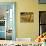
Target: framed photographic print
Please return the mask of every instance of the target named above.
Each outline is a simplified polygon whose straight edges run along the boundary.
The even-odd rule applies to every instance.
[[[0,40],[15,40],[15,12],[16,8],[15,10],[16,6],[16,3],[14,2],[0,2]]]
[[[46,4],[46,0],[39,0],[39,3],[42,4]]]
[[[34,22],[34,16],[33,12],[21,12],[20,15],[20,22]]]

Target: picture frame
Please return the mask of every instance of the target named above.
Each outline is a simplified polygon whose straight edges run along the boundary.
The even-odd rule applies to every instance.
[[[33,24],[34,20],[34,13],[32,12],[21,12],[20,15],[20,22],[23,23],[23,22],[27,23],[28,21],[28,23],[32,22]]]
[[[15,28],[15,23],[16,19],[15,21],[16,11],[16,2],[0,2],[0,40],[16,40],[16,35],[15,37],[16,33],[15,35],[16,30],[15,32],[16,29]],[[13,20],[13,18],[14,18],[14,19]]]

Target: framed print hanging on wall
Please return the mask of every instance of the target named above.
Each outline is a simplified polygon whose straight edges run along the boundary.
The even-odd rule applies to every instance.
[[[16,29],[15,24],[15,12],[16,8],[15,10],[16,6],[16,3],[14,2],[0,2],[0,40],[15,40],[16,35],[15,37],[15,29],[16,31],[15,27]]]
[[[20,22],[23,23],[23,22],[26,23],[28,22],[29,24],[30,22],[33,23],[34,21],[34,16],[33,12],[21,12],[20,15]]]

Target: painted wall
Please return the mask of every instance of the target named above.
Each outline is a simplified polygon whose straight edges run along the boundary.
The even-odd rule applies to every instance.
[[[29,38],[36,38],[38,36],[39,32],[39,12],[38,14],[39,10],[46,10],[46,5],[42,5],[38,4],[38,0],[2,0],[4,1],[0,1],[1,2],[16,2],[16,37],[19,38],[26,38],[24,37]],[[33,12],[34,14],[34,22],[32,23],[20,23],[20,12]]]
[[[17,9],[17,13],[18,13],[17,19],[18,21],[17,21],[17,36],[18,38],[25,38],[26,37],[26,38],[35,38],[36,36],[38,36],[38,33],[39,33],[39,27],[38,27],[39,25],[38,25],[38,4],[37,4],[37,1],[34,0],[20,0],[20,1],[18,1],[18,3],[16,2],[16,4],[18,7],[15,8],[19,8]],[[34,13],[34,22],[33,23],[20,23],[20,12],[33,12]],[[17,4],[18,4],[18,5]]]

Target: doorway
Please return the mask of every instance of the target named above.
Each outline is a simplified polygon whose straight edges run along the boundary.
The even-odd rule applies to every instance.
[[[46,33],[46,11],[39,11],[39,35],[44,33],[45,31]]]

